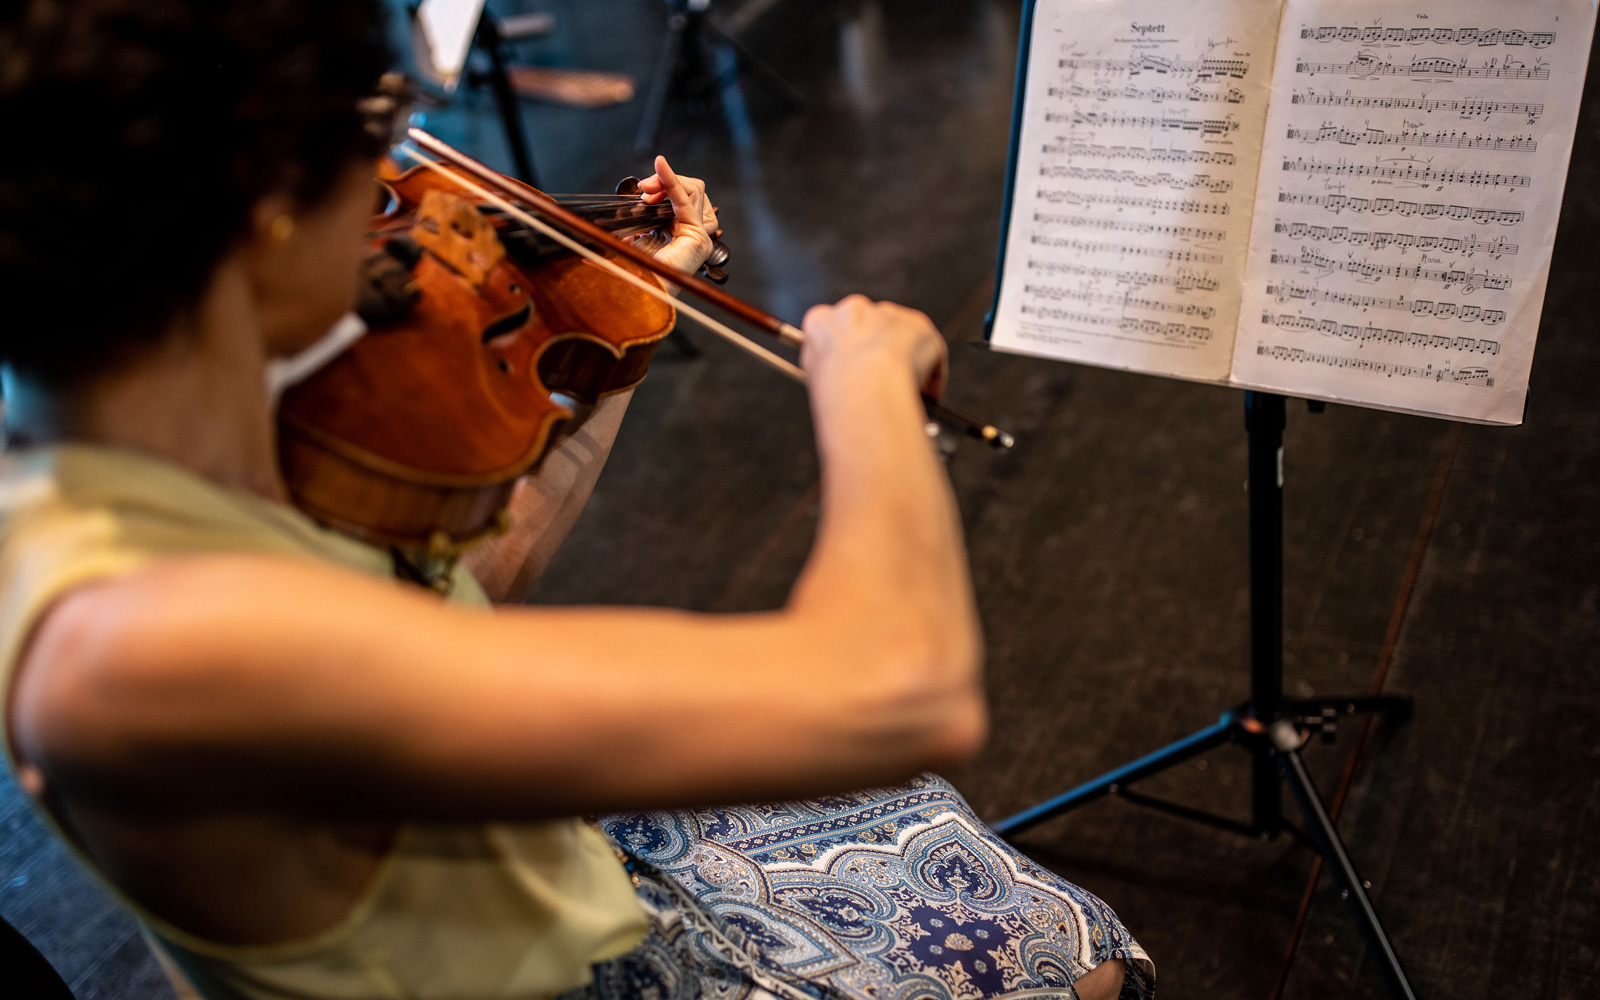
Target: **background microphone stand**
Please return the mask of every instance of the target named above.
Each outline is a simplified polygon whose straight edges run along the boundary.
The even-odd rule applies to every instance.
[[[1187,819],[1267,840],[1285,831],[1320,852],[1393,996],[1416,1000],[1410,983],[1366,892],[1370,885],[1358,874],[1299,754],[1308,731],[1317,730],[1330,742],[1339,717],[1379,711],[1402,721],[1411,714],[1411,699],[1395,696],[1289,699],[1283,696],[1283,512],[1283,432],[1287,421],[1284,396],[1252,391],[1245,394],[1248,465],[1251,611],[1251,681],[1249,702],[1223,713],[1217,723],[992,826],[1006,839],[1076,807],[1110,794]],[[1128,786],[1227,742],[1235,742],[1252,757],[1251,822],[1245,823],[1139,793]],[[1282,812],[1282,786],[1287,784],[1305,821],[1304,832],[1286,820]]]

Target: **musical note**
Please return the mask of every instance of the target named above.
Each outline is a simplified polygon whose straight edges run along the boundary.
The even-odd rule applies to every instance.
[[[1109,128],[1120,127],[1195,132],[1207,135],[1222,135],[1239,129],[1239,123],[1230,117],[1222,119],[1191,119],[1180,116],[1162,116],[1120,115],[1097,112],[1086,112],[1074,109],[1070,114],[1046,112],[1043,118],[1048,123],[1068,123],[1079,126]]]
[[[1229,214],[1229,205],[1225,202],[1212,202],[1187,199],[1164,199],[1136,196],[1112,195],[1040,188],[1036,193],[1038,198],[1053,204],[1104,205],[1120,208],[1147,209],[1152,211],[1225,216]]]
[[[1395,180],[1421,185],[1450,183],[1484,187],[1528,187],[1532,181],[1528,176],[1477,170],[1436,169],[1430,166],[1419,166],[1409,163],[1401,165],[1333,163],[1297,158],[1283,161],[1282,170],[1318,175]]]
[[[1340,323],[1334,319],[1308,317],[1296,314],[1265,314],[1261,321],[1281,328],[1311,331],[1363,344],[1370,342],[1410,347],[1449,350],[1497,355],[1501,345],[1496,341],[1459,336],[1455,337],[1379,328],[1371,324],[1360,326]]]
[[[1537,150],[1537,142],[1528,136],[1486,136],[1481,134],[1471,135],[1461,132],[1429,132],[1406,130],[1390,132],[1369,128],[1358,131],[1336,126],[1324,126],[1313,129],[1289,127],[1286,138],[1306,143],[1335,142],[1346,145],[1407,145],[1503,151],[1533,152]]]
[[[1466,293],[1479,289],[1504,290],[1510,288],[1512,280],[1509,275],[1458,269],[1430,268],[1423,265],[1397,265],[1375,264],[1368,261],[1355,259],[1337,260],[1302,246],[1298,257],[1273,251],[1269,257],[1271,263],[1306,266],[1329,273],[1344,272],[1367,278],[1391,278],[1442,282],[1445,286],[1459,285]]]
[[[1292,239],[1308,238],[1312,240],[1368,246],[1377,251],[1392,246],[1405,250],[1435,251],[1471,256],[1480,252],[1496,258],[1517,255],[1519,247],[1500,238],[1486,242],[1473,235],[1463,238],[1435,236],[1419,236],[1403,233],[1352,231],[1342,226],[1327,227],[1299,222],[1288,223],[1276,221],[1273,232],[1287,235]]]
[[[1203,58],[1192,60],[1174,59],[1148,54],[1141,54],[1127,59],[1070,57],[1059,60],[1058,68],[1077,70],[1082,69],[1118,75],[1124,73],[1130,76],[1152,73],[1178,78],[1217,79],[1225,76],[1240,80],[1248,73],[1249,64],[1244,60]]]
[[[1109,294],[1085,290],[1064,288],[1059,286],[1026,284],[1024,288],[1024,293],[1054,300],[1080,301],[1092,304],[1105,304],[1158,312],[1167,312],[1209,320],[1215,315],[1216,311],[1212,306],[1194,303],[1172,303],[1135,296],[1131,291],[1123,294]]]
[[[1336,41],[1394,45],[1431,43],[1488,46],[1504,45],[1511,46],[1527,45],[1533,48],[1548,47],[1556,41],[1555,32],[1534,32],[1512,29],[1447,28],[1366,26],[1362,27],[1335,27],[1301,28],[1300,38],[1322,42]]]
[[[1420,97],[1380,96],[1355,96],[1347,92],[1343,94],[1319,94],[1313,89],[1294,92],[1291,97],[1291,104],[1385,110],[1416,110],[1428,113],[1436,111],[1453,112],[1464,118],[1488,117],[1495,114],[1527,115],[1529,124],[1535,124],[1545,111],[1542,103],[1492,101],[1484,99],[1432,99]]]
[[[1157,104],[1173,101],[1184,101],[1196,103],[1243,103],[1244,94],[1235,87],[1229,87],[1225,90],[1205,88],[1197,85],[1191,85],[1183,90],[1164,88],[1140,88],[1130,84],[1120,88],[1106,86],[1088,87],[1074,83],[1066,86],[1047,88],[1047,94],[1052,97],[1091,98],[1105,101],[1122,99]]]
[[[1102,219],[1053,213],[1034,212],[1034,221],[1041,224],[1062,225],[1074,228],[1084,228],[1162,236],[1208,243],[1221,243],[1226,237],[1226,233],[1220,230],[1178,225],[1163,225],[1155,223],[1133,222],[1111,219]]]
[[[1345,211],[1378,215],[1394,214],[1406,217],[1414,216],[1422,219],[1441,218],[1485,224],[1513,225],[1522,222],[1524,215],[1521,211],[1501,210],[1434,203],[1427,204],[1386,198],[1369,198],[1352,197],[1339,194],[1316,195],[1279,190],[1279,202],[1283,204],[1301,204],[1322,207],[1335,214]]]
[[[1184,263],[1222,263],[1224,259],[1221,254],[1164,247],[1155,247],[1080,240],[1064,237],[1051,237],[1035,234],[1029,238],[1033,245],[1073,250],[1086,253],[1114,253],[1120,256],[1139,256]]]
[[[1088,181],[1103,181],[1118,185],[1129,184],[1139,187],[1164,186],[1178,191],[1201,187],[1213,194],[1225,194],[1232,190],[1232,181],[1225,179],[1212,179],[1209,174],[1197,174],[1189,176],[1175,175],[1167,172],[1145,173],[1139,171],[1047,165],[1040,168],[1040,176],[1049,178]]]
[[[1371,308],[1407,312],[1415,316],[1427,316],[1442,319],[1454,318],[1464,322],[1481,322],[1486,326],[1498,325],[1505,320],[1506,314],[1503,310],[1485,309],[1476,305],[1465,305],[1421,299],[1409,299],[1405,296],[1384,297],[1334,291],[1314,286],[1305,286],[1292,283],[1273,283],[1266,286],[1266,294],[1281,303],[1291,301],[1326,302],[1365,310]]]
[[[1168,148],[1151,148],[1132,146],[1108,146],[1080,143],[1065,144],[1045,144],[1042,151],[1047,154],[1063,154],[1069,157],[1086,157],[1112,160],[1119,159],[1152,162],[1200,163],[1231,166],[1236,163],[1236,156],[1232,153],[1206,150],[1191,150]]]
[[[1214,292],[1220,287],[1219,282],[1208,273],[1199,273],[1181,268],[1174,274],[1161,274],[1143,271],[1100,267],[1034,259],[1030,258],[1025,264],[1028,269],[1057,274],[1067,274],[1084,277],[1108,279],[1135,287],[1154,285],[1168,286],[1179,292],[1199,291],[1204,292]]]
[[[1278,346],[1269,347],[1258,344],[1257,354],[1277,360],[1359,370],[1391,376],[1426,378],[1434,381],[1492,387],[1495,381],[1487,368],[1477,367],[1451,368],[1447,366],[1436,368],[1431,365],[1417,366],[1307,351],[1303,349]]]

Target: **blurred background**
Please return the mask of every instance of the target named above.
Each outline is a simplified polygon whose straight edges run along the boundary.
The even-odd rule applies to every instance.
[[[988,639],[993,737],[978,758],[949,775],[985,819],[996,820],[1207,724],[1247,695],[1248,613],[1242,392],[991,353],[980,346],[998,236],[1021,0],[716,0],[707,14],[771,71],[765,75],[694,9],[658,0],[496,0],[515,118],[540,187],[555,193],[605,191],[664,151],[679,172],[706,179],[733,253],[729,290],[788,319],[854,291],[925,310],[952,343],[951,400],[1017,434],[1009,455],[964,448],[952,464]],[[1591,73],[1572,163],[1524,427],[1481,428],[1334,405],[1317,415],[1291,400],[1286,438],[1286,691],[1291,697],[1366,692],[1383,666],[1388,690],[1416,697],[1416,717],[1361,745],[1340,827],[1421,997],[1600,997],[1600,418],[1594,405],[1600,354],[1593,318],[1599,122]],[[620,603],[738,612],[782,605],[815,529],[818,471],[803,391],[702,332],[660,349],[588,511],[531,598],[537,604]],[[1326,875],[1315,888],[1296,951],[1289,953],[1314,856],[1287,836],[1265,844],[1117,801],[1103,801],[1022,835],[1021,850],[1106,899],[1154,957],[1162,997],[1262,998],[1384,997],[1383,986]],[[0,787],[0,911],[50,958],[79,997],[171,997],[133,924],[87,881],[8,783]],[[522,173],[493,89],[493,61],[478,46],[457,91],[421,111],[423,126],[500,169]],[[1246,818],[1248,760],[1226,746],[1142,786],[1175,801]],[[655,130],[649,98],[675,14],[708,31],[706,66],[665,89]],[[1347,724],[1331,745],[1310,744],[1306,760],[1329,798],[1357,748],[1358,728]],[[411,46],[403,8],[397,7],[396,41]]]

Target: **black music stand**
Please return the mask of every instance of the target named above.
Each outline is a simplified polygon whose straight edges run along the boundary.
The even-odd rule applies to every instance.
[[[1249,702],[1224,712],[1217,723],[991,826],[1005,839],[1079,806],[1107,795],[1266,841],[1285,831],[1321,853],[1393,995],[1415,1000],[1415,994],[1367,894],[1368,885],[1357,872],[1298,751],[1306,741],[1304,730],[1318,730],[1329,738],[1339,717],[1372,712],[1387,713],[1404,720],[1413,709],[1410,699],[1398,696],[1291,699],[1283,697],[1283,576],[1282,451],[1286,414],[1284,396],[1252,391],[1245,394],[1248,465],[1251,610],[1251,678]],[[1252,766],[1252,817],[1248,824],[1139,793],[1127,786],[1228,742],[1235,742],[1250,754]],[[1288,785],[1304,818],[1305,832],[1290,824],[1282,814],[1282,785]]]
[[[719,67],[718,49],[725,45],[732,55],[732,73],[749,72],[792,111],[805,107],[805,97],[737,37],[710,10],[710,0],[667,0],[668,12],[667,31],[654,72],[635,141],[635,152],[651,152],[657,144],[669,94],[673,92],[694,109],[713,105],[729,74]]]
[[[518,179],[532,186],[538,187],[538,178],[526,133],[521,120],[519,100],[509,77],[504,47],[508,42],[548,32],[549,20],[532,16],[518,18],[515,30],[509,30],[510,21],[505,25],[486,10],[482,0],[465,0],[478,6],[471,45],[485,52],[491,61],[488,73],[458,67],[464,78],[471,85],[487,84],[490,88]],[[413,43],[419,74],[432,85],[443,87],[446,95],[454,86],[453,80],[442,79],[433,67],[431,54],[418,20],[420,3],[408,6],[412,24]],[[445,96],[435,98],[440,104],[449,98]]]
[[[491,69],[486,75],[497,109],[516,170],[518,179],[531,186],[538,187],[539,183],[533,158],[521,119],[519,99],[509,78],[503,47],[508,40],[495,17],[485,10],[480,16],[474,38],[474,45],[489,54]]]

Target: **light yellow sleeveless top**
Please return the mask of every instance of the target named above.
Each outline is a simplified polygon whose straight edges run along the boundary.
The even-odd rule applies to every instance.
[[[590,981],[590,965],[628,952],[643,938],[646,920],[625,873],[602,835],[576,819],[528,824],[405,827],[367,895],[338,926],[311,940],[267,947],[224,946],[197,939],[149,914],[116,893],[197,991],[210,1000],[301,998],[453,1000],[547,997]],[[132,571],[153,558],[180,553],[253,552],[322,560],[379,576],[391,575],[387,554],[321,528],[292,508],[219,486],[177,467],[133,452],[79,445],[0,454],[0,691],[7,691],[17,656],[39,614],[64,592],[89,580]],[[458,567],[452,600],[487,607],[488,601],[474,579]],[[0,710],[0,737],[9,714]]]

